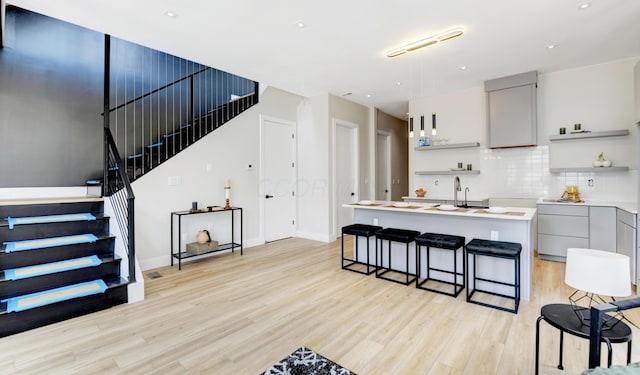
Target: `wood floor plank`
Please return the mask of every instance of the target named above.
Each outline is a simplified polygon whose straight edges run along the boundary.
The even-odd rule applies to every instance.
[[[259,374],[301,346],[306,346],[360,374],[375,375],[436,374],[534,374],[535,323],[542,305],[550,303],[566,303],[571,289],[564,284],[564,264],[535,259],[531,300],[522,302],[517,315],[466,303],[464,293],[456,298],[433,293],[340,269],[340,240],[329,244],[294,238],[246,249],[244,254],[219,254],[211,258],[183,264],[183,270],[167,267],[155,269],[162,277],[152,279],[145,276],[146,299],[140,303],[121,305],[107,310],[0,339],[0,374]],[[558,331],[543,322],[541,326],[542,375],[578,373],[587,366],[587,340],[565,336],[565,371],[557,370]],[[625,362],[626,344],[614,344],[614,364]],[[633,322],[640,322],[639,308],[626,314]],[[633,360],[640,361],[640,346],[633,347]],[[347,238],[345,245],[350,247],[353,241]]]

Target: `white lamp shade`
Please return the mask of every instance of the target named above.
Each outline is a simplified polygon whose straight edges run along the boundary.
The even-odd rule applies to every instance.
[[[565,275],[565,283],[573,288],[603,296],[622,297],[631,295],[630,265],[628,256],[621,254],[598,250],[577,248],[569,248],[567,252]]]

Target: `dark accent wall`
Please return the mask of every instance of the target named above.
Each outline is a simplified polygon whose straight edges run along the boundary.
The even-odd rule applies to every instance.
[[[99,178],[102,174],[102,116],[103,35],[77,26],[14,7],[6,8],[5,45],[0,51],[0,187],[83,186],[88,178]]]

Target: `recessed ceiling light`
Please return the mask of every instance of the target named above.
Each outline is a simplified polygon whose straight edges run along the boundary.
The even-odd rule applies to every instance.
[[[306,26],[303,22],[299,21],[297,23],[296,21],[296,26],[299,28],[304,28]]]
[[[466,70],[467,68],[467,66],[460,66],[460,68],[458,69],[462,70]]]
[[[551,45],[547,45],[547,49],[552,49],[556,48],[557,45],[555,44],[549,44]]]
[[[371,98],[371,94],[366,94],[366,98]]]
[[[169,17],[174,18],[178,15],[177,14],[171,11],[168,11],[164,14]]]
[[[400,82],[396,82],[396,85],[399,86],[403,83]]]
[[[591,1],[587,1],[579,4],[578,7],[579,10],[583,10],[588,8],[592,6],[592,5]]]

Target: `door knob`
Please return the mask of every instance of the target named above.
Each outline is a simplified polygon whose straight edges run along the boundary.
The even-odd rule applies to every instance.
[[[274,197],[271,195],[267,195],[269,194],[265,195],[266,200],[267,199],[272,198]]]

